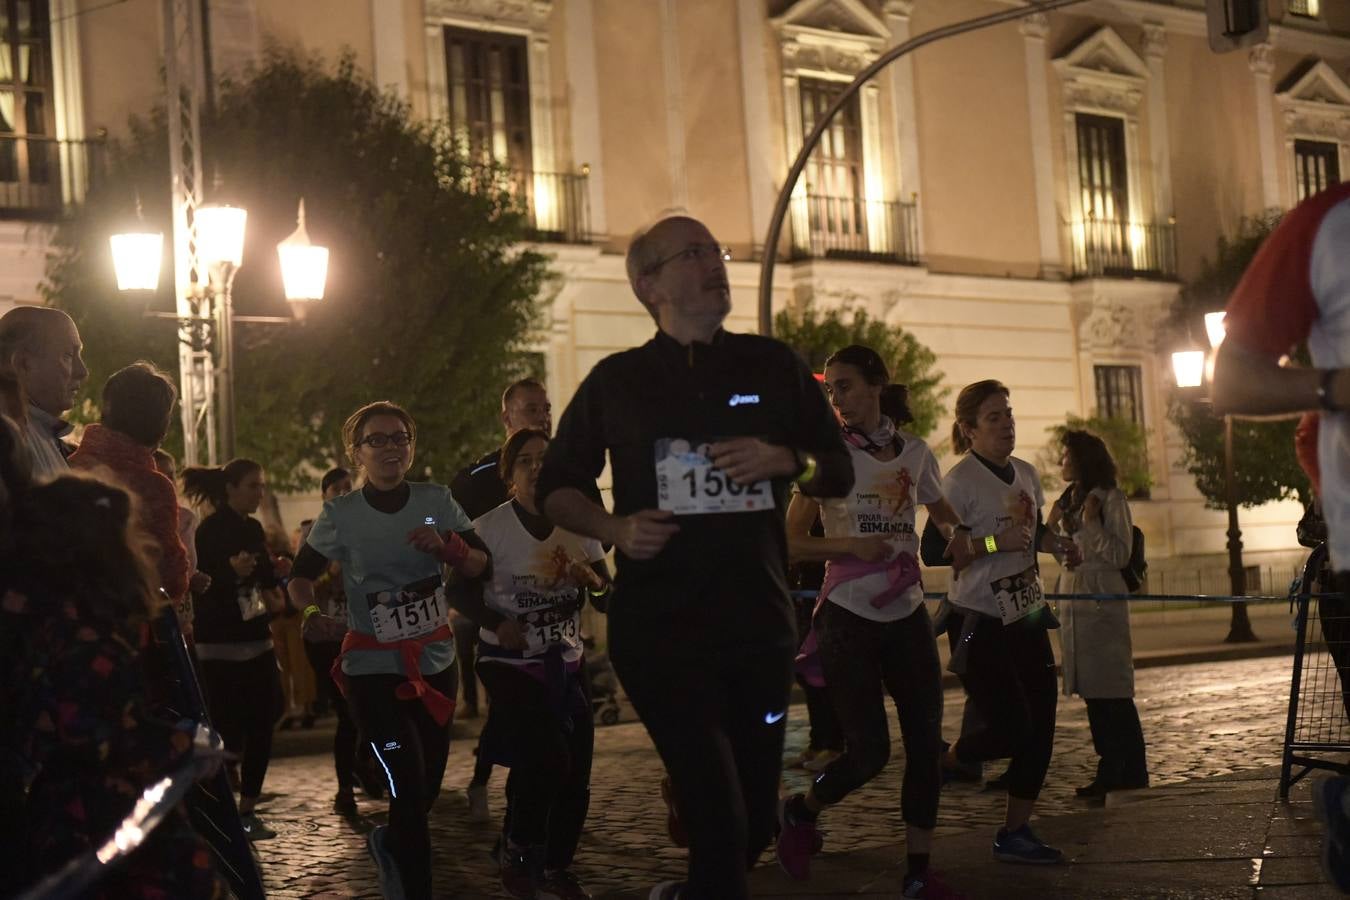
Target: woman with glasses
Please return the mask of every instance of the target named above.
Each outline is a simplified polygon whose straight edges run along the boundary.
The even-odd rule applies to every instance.
[[[588,597],[603,611],[608,597],[610,580],[600,542],[556,528],[535,506],[534,488],[550,437],[543,431],[524,428],[508,437],[501,452],[500,470],[513,498],[473,521],[493,557],[492,575],[471,586],[484,594],[483,612],[475,617],[481,628],[478,673],[488,692],[493,709],[493,732],[479,750],[511,769],[504,839],[500,855],[502,885],[513,898],[547,897],[571,900],[590,896],[569,870],[587,813],[594,731],[588,694],[582,671],[581,611]]]
[[[469,578],[485,570],[489,559],[463,511],[445,486],[405,481],[414,456],[416,429],[412,416],[396,404],[378,401],[356,411],[343,426],[343,439],[353,465],[365,475],[362,489],[328,500],[309,533],[293,568],[289,591],[296,606],[304,611],[306,636],[313,641],[341,632],[342,624],[322,614],[315,603],[315,582],[333,561],[340,563],[347,602],[347,628],[333,676],[347,699],[352,716],[387,777],[390,796],[389,823],[375,828],[367,839],[385,897],[432,898],[431,849],[426,815],[439,791],[447,760],[456,683],[454,644],[442,572],[444,565]]]

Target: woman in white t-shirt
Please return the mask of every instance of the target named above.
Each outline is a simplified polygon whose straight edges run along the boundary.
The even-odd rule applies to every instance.
[[[956,560],[949,599],[960,619],[951,625],[958,635],[950,667],[960,676],[984,726],[962,736],[947,752],[949,766],[1011,757],[1006,783],[1008,795],[1006,819],[992,846],[996,860],[1044,865],[1062,861],[1062,852],[1037,839],[1028,824],[1052,755],[1058,692],[1054,658],[1047,630],[1058,626],[1045,602],[1035,551],[1060,554],[1071,569],[1082,559],[1073,541],[1052,534],[1041,521],[1042,489],[1034,466],[1012,456],[1017,436],[1009,390],[998,381],[988,380],[966,386],[957,398],[952,438],[954,451],[966,455],[948,471],[942,482],[943,492],[972,535],[973,560]]]
[[[569,870],[587,813],[594,732],[588,691],[584,682],[581,610],[588,597],[603,612],[611,587],[601,543],[557,528],[534,505],[535,483],[550,439],[545,431],[526,429],[513,433],[502,448],[500,470],[513,498],[474,520],[475,529],[492,553],[493,570],[480,581],[483,603],[466,608],[481,628],[477,673],[490,697],[492,727],[479,749],[495,763],[511,767],[504,841],[498,855],[503,887],[514,897],[556,896],[569,898],[589,896]]]
[[[786,514],[789,552],[794,561],[824,560],[827,568],[812,623],[824,679],[846,739],[847,750],[825,767],[808,792],[785,800],[777,852],[784,869],[794,878],[808,877],[810,857],[823,845],[814,824],[819,813],[878,776],[891,753],[884,694],[896,703],[906,758],[900,805],[906,825],[907,868],[902,883],[903,897],[928,897],[937,887],[927,869],[940,789],[942,694],[940,662],[930,617],[924,603],[918,562],[919,536],[914,523],[920,503],[949,537],[960,522],[941,492],[938,464],[928,446],[881,413],[881,395],[890,378],[884,362],[873,349],[853,344],[834,353],[825,364],[825,389],[840,418],[855,474],[855,486],[846,497],[819,501],[797,493]],[[818,511],[825,536],[809,534]]]

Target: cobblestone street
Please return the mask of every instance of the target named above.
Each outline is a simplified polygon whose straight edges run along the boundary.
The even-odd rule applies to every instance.
[[[1145,669],[1138,672],[1138,702],[1147,740],[1152,781],[1156,786],[1278,764],[1288,698],[1290,658],[1281,657]],[[285,734],[278,742],[279,752],[293,754],[274,760],[264,789],[273,796],[259,810],[280,836],[257,845],[270,897],[378,898],[372,866],[364,850],[363,833],[383,819],[384,804],[360,799],[362,817],[349,822],[332,813],[330,806],[335,786],[326,733]],[[657,789],[662,770],[641,726],[627,709],[620,725],[598,729],[590,817],[574,869],[596,896],[637,891],[683,872],[683,852],[668,846]],[[438,895],[465,898],[502,896],[488,854],[500,820],[503,772],[499,770],[492,783],[492,823],[469,824],[463,790],[472,769],[472,730],[458,722],[444,789],[432,816]],[[897,803],[903,754],[892,719],[893,754],[890,766],[878,779],[825,816],[826,853],[896,845],[903,831]],[[1042,817],[1081,811],[1085,804],[1073,797],[1073,788],[1090,780],[1095,764],[1084,706],[1079,698],[1061,698],[1054,761],[1037,811]],[[979,785],[955,784],[944,791],[939,834],[993,829],[1001,822],[1004,795],[982,791]],[[799,752],[806,739],[805,707],[793,706],[788,734],[788,754]],[[946,733],[955,736],[963,700],[959,689],[946,692]],[[806,774],[788,770],[785,782],[794,791],[805,785]],[[934,864],[951,866],[938,843]]]

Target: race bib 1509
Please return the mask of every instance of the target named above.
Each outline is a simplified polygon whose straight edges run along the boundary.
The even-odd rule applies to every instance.
[[[677,438],[662,438],[655,442],[655,464],[659,508],[679,515],[751,512],[774,508],[775,503],[770,482],[766,480],[749,485],[737,484],[711,462],[709,454],[710,441],[693,441]]]
[[[394,591],[384,591],[366,595],[375,637],[382,643],[389,643],[421,637],[448,623],[448,603],[439,577],[431,577]]]
[[[1033,567],[1016,574],[998,579],[990,584],[1001,620],[1007,626],[1046,606],[1043,591],[1037,572]]]

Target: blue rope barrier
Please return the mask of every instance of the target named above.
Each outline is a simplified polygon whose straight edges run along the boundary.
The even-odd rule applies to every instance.
[[[1173,602],[1207,602],[1226,603],[1249,602],[1288,602],[1292,599],[1291,595],[1276,596],[1266,595],[1235,596],[1231,595],[1173,595],[1151,594],[1095,594],[1073,593],[1062,594],[1050,593],[1045,595],[1045,599],[1052,601],[1138,601],[1143,600]],[[1343,598],[1344,594],[1337,592],[1295,594],[1294,597],[1327,598]],[[811,599],[818,597],[818,591],[792,591],[792,596],[797,599]],[[948,595],[944,592],[925,592],[923,596],[927,600],[945,600]]]

